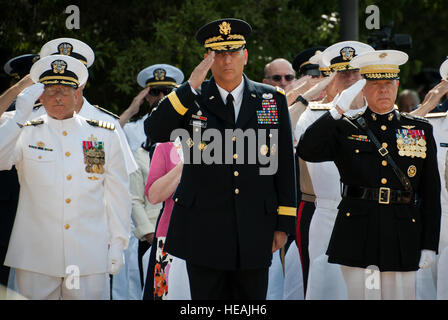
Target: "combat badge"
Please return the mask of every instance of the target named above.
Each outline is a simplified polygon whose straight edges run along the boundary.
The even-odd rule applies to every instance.
[[[83,146],[84,162],[86,165],[85,169],[87,173],[104,174],[105,170],[104,171],[105,159],[105,155],[103,143],[102,141],[98,141],[92,134],[88,141],[83,141]]]

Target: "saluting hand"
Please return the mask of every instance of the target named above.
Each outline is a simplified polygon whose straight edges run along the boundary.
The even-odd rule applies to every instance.
[[[426,95],[422,103],[422,105],[426,105],[431,108],[429,110],[433,110],[439,102],[442,97],[447,93],[448,93],[448,81],[442,80],[442,81],[429,91]]]
[[[362,90],[366,83],[366,79],[361,79],[363,80],[359,80],[347,89],[343,90],[339,96],[335,97],[332,103],[339,113],[342,114],[349,110],[351,105],[353,101],[358,95]]]
[[[147,95],[150,89],[150,87],[149,86],[144,89],[140,91],[138,95],[134,98],[129,108],[133,113],[133,114],[137,114],[140,108],[144,101],[145,96]]]
[[[333,79],[335,77],[336,73],[337,72],[333,72],[329,77],[325,77],[318,80],[320,81],[317,83],[311,88],[302,95],[307,101],[311,101],[317,98]]]
[[[17,96],[16,103],[16,112],[14,117],[16,122],[22,125],[30,116],[34,106],[34,104],[39,98],[42,94],[44,90],[44,85],[41,83],[37,83],[30,86],[25,89]]]
[[[209,70],[214,62],[215,52],[211,51],[203,60],[193,71],[188,81],[191,87],[195,90],[199,88],[202,83],[205,79]]]
[[[295,80],[285,88],[286,95],[288,106],[292,105],[300,94],[302,94],[308,90],[311,87],[310,82],[312,78],[312,77],[308,75]]]

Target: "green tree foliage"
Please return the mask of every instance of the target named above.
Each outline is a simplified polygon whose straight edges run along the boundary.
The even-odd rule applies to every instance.
[[[136,82],[138,72],[149,65],[157,63],[169,63],[181,68],[187,80],[194,67],[202,60],[204,49],[195,41],[196,30],[204,24],[217,18],[232,17],[244,19],[252,25],[253,32],[248,41],[249,61],[245,71],[251,79],[261,81],[265,64],[275,58],[282,57],[291,61],[297,53],[308,47],[320,45],[329,45],[339,40],[339,1],[289,0],[222,0],[218,1],[202,0],[152,0],[148,1],[132,0],[79,1],[67,0],[52,1],[48,0],[0,0],[0,64],[4,64],[9,58],[26,53],[37,53],[45,42],[58,37],[74,37],[87,43],[95,50],[95,63],[89,70],[90,78],[84,94],[89,100],[119,114],[129,105],[133,98],[141,89]],[[391,21],[395,22],[394,32],[412,34],[414,49],[407,51],[412,59],[402,77],[402,83],[426,65],[438,68],[447,53],[442,26],[448,15],[448,2],[441,0],[422,1],[418,0],[407,1],[403,0],[377,1],[359,0],[360,40],[365,42],[370,31],[365,28],[365,7],[370,4],[377,4],[381,11],[381,25]],[[80,10],[80,29],[67,30],[65,22],[68,16],[65,12],[68,5],[77,5]],[[3,73],[0,77],[1,90],[7,89],[8,77]]]
[[[237,17],[247,21],[253,26],[253,33],[248,40],[249,60],[246,70],[247,75],[254,80],[262,81],[264,64],[275,58],[283,57],[291,61],[298,52],[307,47],[319,44],[327,45],[337,40],[338,36],[337,24],[322,18],[322,14],[329,16],[337,10],[337,3],[330,5],[314,1],[268,0],[254,1],[250,0],[234,1],[187,0],[183,1],[162,0],[140,1],[135,0],[77,1],[50,1],[0,0],[1,15],[0,26],[0,62],[5,63],[9,58],[26,53],[37,53],[45,42],[58,37],[74,37],[87,43],[94,49],[96,57],[94,65],[89,69],[90,77],[85,94],[90,101],[101,105],[116,113],[120,113],[129,105],[133,98],[141,89],[136,82],[136,76],[141,69],[155,63],[167,63],[175,65],[183,70],[187,79],[194,68],[202,59],[205,50],[195,41],[195,33],[198,28],[209,21],[224,17]],[[65,21],[69,15],[65,13],[66,6],[76,4],[80,10],[80,30],[68,30],[65,25]],[[2,75],[3,90],[7,86],[6,75]]]

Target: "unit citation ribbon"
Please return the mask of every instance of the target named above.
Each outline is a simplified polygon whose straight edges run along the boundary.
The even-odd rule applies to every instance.
[[[277,108],[276,101],[275,99],[263,99],[262,102],[262,110],[257,110],[257,118],[258,124],[278,124],[278,112]]]
[[[397,129],[396,138],[397,136],[397,144],[398,152],[400,156],[408,156],[412,158],[417,157],[426,158],[426,142],[424,132],[423,130],[415,130]]]
[[[84,162],[86,165],[85,170],[89,173],[104,174],[105,170],[104,171],[105,159],[105,154],[102,141],[96,141],[96,138],[91,137],[89,141],[83,141],[83,146]]]

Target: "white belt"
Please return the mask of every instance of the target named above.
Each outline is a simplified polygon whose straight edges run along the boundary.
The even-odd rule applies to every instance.
[[[320,198],[318,196],[316,199],[316,207],[328,209],[337,209],[338,206],[340,202],[340,200]]]

